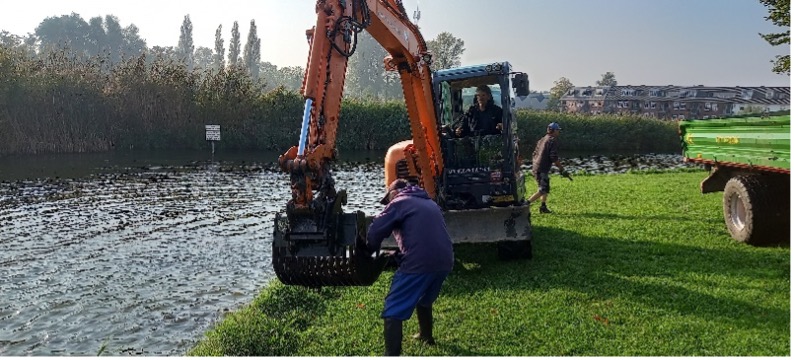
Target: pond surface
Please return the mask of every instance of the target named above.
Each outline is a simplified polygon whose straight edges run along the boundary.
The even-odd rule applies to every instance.
[[[282,209],[289,197],[288,175],[278,172],[273,163],[278,154],[218,154],[209,162],[209,154],[174,154],[161,155],[49,155],[0,158],[0,323],[0,356],[39,355],[96,355],[103,343],[108,343],[104,355],[180,355],[192,347],[221,315],[249,302],[273,277],[269,255],[274,214]],[[372,216],[382,207],[377,203],[383,188],[382,154],[358,153],[347,158],[362,161],[339,164],[334,174],[339,189],[348,189],[349,201],[346,210],[361,210]],[[569,170],[598,173],[647,168],[669,169],[682,166],[679,155],[645,155],[632,157],[582,157],[565,160]]]

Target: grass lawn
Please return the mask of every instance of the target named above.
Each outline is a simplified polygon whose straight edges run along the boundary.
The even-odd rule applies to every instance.
[[[434,307],[436,346],[425,346],[409,338],[418,329],[415,317],[404,323],[403,356],[559,356],[666,356],[786,356],[790,354],[790,250],[786,247],[757,248],[735,243],[726,232],[722,218],[721,193],[699,194],[699,184],[706,172],[679,172],[675,173],[579,176],[572,182],[554,176],[548,205],[555,214],[539,214],[533,204],[534,258],[529,261],[499,262],[494,244],[455,246],[456,265]],[[281,285],[276,279],[251,305],[227,316],[188,355],[300,355],[355,356],[382,355],[384,349],[380,313],[394,271],[386,271],[373,286],[364,288],[325,288],[319,291]]]

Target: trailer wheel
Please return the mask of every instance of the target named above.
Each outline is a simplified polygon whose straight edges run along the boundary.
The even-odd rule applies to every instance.
[[[734,239],[740,242],[752,245],[763,245],[771,243],[776,240],[773,235],[776,221],[778,217],[775,211],[777,202],[771,201],[769,187],[759,175],[740,175],[732,178],[727,182],[724,189],[723,204],[724,219],[729,232]]]

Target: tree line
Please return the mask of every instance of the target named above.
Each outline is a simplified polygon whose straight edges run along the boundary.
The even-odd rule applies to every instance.
[[[289,90],[298,90],[302,83],[304,68],[300,66],[279,67],[262,59],[261,40],[258,35],[255,20],[250,21],[248,33],[244,43],[238,22],[233,23],[228,41],[225,37],[222,23],[216,28],[214,47],[195,46],[193,40],[193,26],[189,15],[184,16],[180,29],[180,36],[175,46],[147,46],[145,39],[141,38],[139,28],[134,24],[123,27],[118,17],[111,15],[93,17],[86,21],[78,13],[67,15],[47,17],[38,25],[33,33],[21,36],[0,30],[0,46],[21,51],[32,58],[42,58],[57,52],[81,62],[92,60],[101,62],[104,71],[109,71],[120,64],[123,59],[133,59],[145,53],[147,64],[151,64],[157,59],[168,59],[184,63],[189,71],[203,72],[228,68],[239,68],[245,72],[264,93],[281,86]],[[388,53],[367,33],[363,31],[358,37],[357,50],[349,60],[346,96],[370,98],[384,100],[401,99],[402,91],[397,74],[383,71],[383,59]],[[465,50],[464,41],[445,31],[426,43],[434,55],[434,68],[442,69],[460,65],[460,58]]]
[[[184,17],[177,45],[173,47],[148,46],[133,23],[123,28],[118,18],[112,15],[84,20],[75,13],[46,19],[33,32],[24,37],[0,32],[0,111],[0,154],[58,152],[89,152],[122,149],[191,149],[204,147],[203,124],[221,124],[224,130],[224,147],[239,149],[283,149],[295,141],[299,127],[291,121],[300,112],[301,102],[297,91],[301,86],[304,70],[300,67],[280,67],[261,61],[262,49],[255,22],[251,21],[247,41],[243,44],[238,22],[232,26],[230,39],[225,42],[222,25],[217,28],[214,49],[196,47],[193,42],[193,28],[189,15]],[[350,60],[346,102],[342,115],[348,120],[339,127],[356,129],[349,134],[367,134],[364,141],[352,141],[343,136],[338,141],[340,146],[356,149],[372,149],[396,141],[397,134],[408,134],[401,93],[396,78],[383,71],[382,59],[387,53],[368,34],[362,33],[358,50]],[[459,64],[463,41],[447,35],[457,49],[445,58],[448,64]],[[362,102],[354,100],[358,96],[369,100]]]
[[[32,58],[19,49],[0,47],[0,134],[0,154],[66,152],[91,152],[121,150],[169,150],[206,148],[204,124],[219,124],[223,130],[223,141],[218,144],[219,149],[238,150],[285,150],[297,142],[303,103],[301,95],[283,87],[264,93],[242,67],[190,71],[184,62],[160,56],[149,63],[146,54],[124,60],[108,71],[98,59],[79,61],[67,52],[53,52],[44,57]],[[594,118],[575,115],[523,111],[518,113],[519,136],[525,144],[532,143],[550,121],[562,121],[570,129],[581,128],[581,135],[569,137],[565,145],[580,150],[597,150],[676,151],[678,142],[674,123],[624,116],[605,116]],[[360,99],[347,96],[343,101],[336,145],[342,150],[361,150],[384,149],[393,144],[411,137],[404,101]],[[524,146],[524,152],[531,151],[531,146]]]

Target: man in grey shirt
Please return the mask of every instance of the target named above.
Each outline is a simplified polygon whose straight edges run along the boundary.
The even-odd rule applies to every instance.
[[[533,173],[538,185],[538,191],[527,200],[530,204],[539,198],[541,199],[540,213],[551,213],[546,204],[547,199],[550,192],[550,186],[549,173],[552,164],[556,165],[563,176],[569,176],[560,162],[558,154],[559,143],[558,138],[562,129],[558,123],[552,122],[547,127],[547,134],[539,140],[533,153]]]

